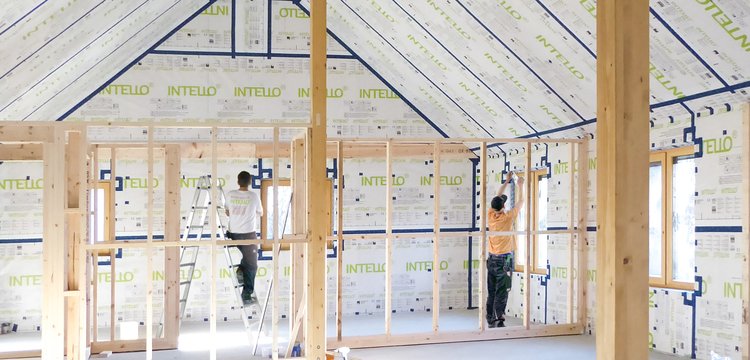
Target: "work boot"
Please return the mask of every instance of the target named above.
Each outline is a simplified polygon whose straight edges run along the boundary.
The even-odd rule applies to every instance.
[[[237,267],[236,272],[236,276],[237,280],[240,285],[244,284],[244,275],[242,269],[239,267]]]
[[[492,320],[488,320],[488,328],[495,328],[497,323],[495,322],[497,321]]]

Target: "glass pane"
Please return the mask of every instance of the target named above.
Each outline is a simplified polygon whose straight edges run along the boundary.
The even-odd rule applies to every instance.
[[[694,197],[695,187],[695,168],[694,159],[687,157],[674,158],[673,166],[672,205],[672,275],[674,281],[694,282],[695,246],[695,216],[694,209],[695,201]]]
[[[291,218],[291,202],[292,190],[291,186],[279,186],[279,193],[277,205],[279,215],[278,232],[280,235],[285,234],[291,234],[292,223]],[[264,211],[264,213],[267,217],[267,221],[265,235],[266,239],[273,239],[274,212],[273,207],[269,206]],[[268,186],[266,197],[267,204],[272,204],[274,193],[274,186]]]
[[[652,277],[658,277],[662,276],[662,232],[663,226],[662,221],[663,217],[662,190],[662,165],[659,161],[650,164],[649,179],[649,275]]]
[[[548,180],[546,174],[539,177],[537,185],[538,185],[537,200],[537,230],[547,230],[547,202],[548,194],[547,196]],[[546,269],[547,261],[547,251],[548,235],[537,235],[537,257],[536,261],[538,269]]]
[[[104,241],[105,219],[105,190],[100,188],[93,191],[96,191],[96,207],[94,207],[94,196],[90,196],[90,209],[91,213],[89,225],[91,234],[95,234],[93,242],[99,242]],[[96,223],[96,233],[94,230]],[[95,212],[96,208],[99,211]]]

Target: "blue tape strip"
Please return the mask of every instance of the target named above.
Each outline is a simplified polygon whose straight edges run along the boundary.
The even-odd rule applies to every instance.
[[[362,58],[329,29],[326,32],[336,41],[349,52],[367,69],[387,87],[393,92],[416,113],[436,131],[445,138],[449,137],[445,132],[410,101],[405,97],[388,81],[368,63]],[[293,3],[309,16],[310,14],[309,10],[304,7],[299,0],[294,0]]]
[[[0,76],[0,80],[6,76],[30,58],[36,54],[44,48],[49,44],[60,36],[80,21],[85,18],[102,4],[105,2],[103,0],[90,9],[84,14],[66,27],[56,35],[48,40],[37,49],[22,60],[14,66],[4,74]]]
[[[4,30],[0,32],[0,36],[1,36],[16,25],[17,24],[23,20],[32,13],[34,12],[40,7],[48,1],[49,0],[44,0],[32,9],[10,25]]]
[[[168,55],[191,56],[215,56],[238,57],[252,57],[275,58],[297,58],[306,59],[310,57],[309,54],[295,53],[271,53],[270,55],[266,53],[248,52],[233,52],[235,53],[220,51],[210,51],[178,50],[154,50],[149,52],[149,54],[158,55]],[[341,59],[358,60],[358,58],[352,55],[342,54],[328,54],[326,58],[333,59]]]
[[[695,232],[698,233],[741,233],[743,229],[742,226],[695,226]]]
[[[654,9],[650,7],[649,10],[652,15],[681,43],[704,67],[708,70],[726,87],[730,86],[702,57],[667,23],[660,15],[658,15]]]
[[[396,0],[392,0],[394,4],[398,7],[428,35],[437,43],[452,57],[489,91],[517,116],[530,128],[533,133],[538,131],[527,121],[512,107],[489,86],[467,66],[452,52],[429,31],[415,18],[400,5]]]
[[[269,57],[273,51],[272,48],[272,6],[273,0],[268,0],[267,19],[267,53]]]
[[[163,37],[152,46],[137,57],[130,63],[99,87],[62,115],[56,120],[62,121],[114,81],[145,57],[149,52],[154,50],[188,23],[217,1],[215,0],[209,0],[206,4],[200,7],[196,12],[191,15]],[[162,13],[155,19],[150,22],[136,34],[140,33],[142,31],[157,19],[174,7],[178,3],[175,3]],[[121,47],[125,45],[125,42],[94,65],[96,66]],[[68,84],[63,90],[69,86]],[[37,110],[42,107],[41,106],[37,108]],[[60,93],[59,91],[55,96]],[[94,67],[92,66],[89,70]],[[27,117],[31,115],[30,113]]]
[[[92,44],[103,36],[108,32],[127,18],[132,14],[139,9],[149,1],[147,0],[143,2],[130,12],[100,34],[94,39],[85,45],[79,50],[38,81],[21,94],[6,105],[0,109],[0,112],[4,111],[9,106],[17,101],[37,86],[43,81],[53,74],[83,51],[88,49]]]
[[[576,110],[555,90],[535,71],[520,57],[502,40],[491,30],[472,12],[459,0],[455,1],[478,23],[496,40],[532,73],[537,79],[543,83],[545,87],[561,100],[566,106],[578,116],[580,120],[585,120],[580,113]]]
[[[384,41],[408,63],[413,68],[447,98],[480,128],[490,136],[494,136],[490,132],[485,129],[481,124],[462,107],[438,85],[418,68],[412,61],[402,53],[384,36],[371,25],[344,0],[340,0],[342,4],[348,8],[351,12]]]
[[[539,0],[535,0],[545,11],[572,37],[596,60],[596,54],[587,46],[581,40],[573,31],[569,28],[549,9]]]
[[[232,58],[235,58],[234,54],[236,53],[236,0],[232,0],[231,5],[232,16],[231,17],[231,50]]]

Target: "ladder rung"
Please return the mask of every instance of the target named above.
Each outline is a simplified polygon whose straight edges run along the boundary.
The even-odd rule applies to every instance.
[[[181,284],[179,285],[185,285],[190,284],[190,281],[184,281],[179,283]]]
[[[180,264],[181,267],[186,266],[193,266],[197,264],[195,262],[191,262],[191,263]]]
[[[205,206],[204,206],[194,206],[193,209],[200,210],[205,210],[209,208]]]
[[[181,302],[185,302],[188,300],[186,299],[180,299],[179,303],[180,302],[183,303]]]
[[[189,228],[192,229],[199,229],[204,227],[206,225],[190,225]]]

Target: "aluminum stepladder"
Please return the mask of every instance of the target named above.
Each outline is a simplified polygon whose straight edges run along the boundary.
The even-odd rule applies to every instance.
[[[211,181],[210,176],[200,176],[181,238],[181,241],[188,243],[193,239],[200,240],[206,232],[206,228],[210,226],[209,214],[211,209]],[[269,284],[260,316],[256,321],[258,322],[257,329],[251,327],[249,308],[245,306],[241,294],[242,284],[239,283],[235,273],[240,264],[234,262],[229,246],[223,246],[224,253],[233,287],[237,306],[241,313],[243,324],[249,340],[253,345],[253,356],[257,351],[258,344],[264,321],[273,284],[273,279]],[[180,274],[184,269],[188,272],[185,280],[180,280],[179,318],[182,319],[184,315],[194,274],[200,246],[182,246],[180,257]],[[222,221],[221,215],[226,208],[226,198],[222,187],[218,185],[217,190],[219,201],[216,205],[216,223],[219,240],[227,240],[225,235],[227,228]],[[159,337],[163,333],[164,315],[160,324]],[[253,330],[258,330],[253,340]]]

